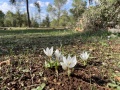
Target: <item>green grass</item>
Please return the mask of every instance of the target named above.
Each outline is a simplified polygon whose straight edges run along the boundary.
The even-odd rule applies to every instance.
[[[0,44],[1,46],[9,49],[8,51],[9,51],[12,49],[17,47],[22,48],[24,47],[24,49],[29,47],[29,49],[33,48],[35,46],[36,48],[36,46],[40,48],[45,48],[49,46],[61,47],[60,46],[62,45],[60,44],[65,45],[69,45],[73,43],[75,42],[73,41],[81,41],[83,43],[94,42],[92,43],[101,42],[103,41],[104,43],[106,39],[107,41],[107,36],[111,34],[112,33],[107,32],[107,31],[91,32],[85,32],[81,33],[76,31],[68,30],[55,29],[45,30],[33,29],[27,30],[23,29],[21,30],[0,30]],[[22,52],[25,50],[21,49]],[[6,52],[8,53],[10,52]]]
[[[32,29],[26,30],[22,29],[24,30],[0,30],[0,35],[10,35],[23,34],[28,34],[32,33],[33,34],[37,33],[42,34],[50,34],[48,35],[53,34],[55,34],[58,33],[56,34],[67,31],[65,30],[58,29],[56,30],[51,29],[49,30],[42,30]],[[68,32],[69,32],[69,31],[68,30]]]

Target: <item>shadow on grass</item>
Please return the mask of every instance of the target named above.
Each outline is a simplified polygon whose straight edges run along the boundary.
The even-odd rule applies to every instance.
[[[93,40],[89,38],[94,37],[98,37],[98,38],[104,37],[106,38],[109,34],[110,36],[110,33],[106,31],[101,31],[97,32],[88,32],[80,33],[78,32],[67,35],[61,36],[42,36],[38,34],[39,35],[35,36],[35,38],[33,33],[33,37],[22,37],[21,35],[21,38],[13,37],[5,39],[7,38],[1,38],[1,42],[0,45],[1,43],[0,50],[0,55],[5,55],[18,54],[26,52],[28,49],[30,54],[32,52],[37,52],[35,53],[40,54],[40,51],[44,49],[43,48],[54,46],[55,47],[59,47],[67,45],[74,45],[76,41],[76,40],[80,40],[80,42],[85,43],[83,44],[88,43],[89,40],[93,41]],[[25,31],[26,33],[29,32],[40,33],[45,32],[55,32],[55,30],[50,31],[50,30],[29,30]],[[17,33],[21,31],[21,30],[19,31],[13,31],[13,32]],[[105,38],[101,38],[103,39]]]

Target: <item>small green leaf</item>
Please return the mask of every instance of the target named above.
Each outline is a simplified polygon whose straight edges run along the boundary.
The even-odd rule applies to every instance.
[[[37,90],[43,90],[45,86],[45,83],[42,83],[41,85],[37,87]]]
[[[49,63],[45,61],[45,68],[49,68],[50,67],[50,63]]]
[[[118,86],[116,84],[112,83],[108,83],[107,87],[108,86],[109,87],[116,88]]]
[[[107,86],[114,89],[115,90],[120,90],[120,86],[114,83],[108,83]]]
[[[33,90],[43,90],[46,85],[44,84],[46,83],[42,83],[41,85],[36,88],[31,89]]]

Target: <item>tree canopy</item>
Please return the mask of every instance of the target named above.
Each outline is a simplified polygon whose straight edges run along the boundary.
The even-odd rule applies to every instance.
[[[47,9],[47,13],[43,14],[40,2],[36,1],[31,4],[35,6],[34,11],[36,8],[37,12],[37,13],[30,17],[29,14],[29,0],[24,1],[24,0],[9,0],[12,4],[16,5],[16,12],[12,13],[14,12],[9,11],[6,13],[4,14],[1,10],[0,13],[0,26],[4,26],[23,27],[29,26],[36,27],[42,26],[43,27],[67,27],[72,28],[79,27],[85,30],[89,29],[93,30],[106,29],[109,25],[110,22],[114,23],[114,27],[120,24],[120,0],[72,0],[72,2],[71,6],[69,10],[65,8],[65,6],[67,2],[67,0],[54,0],[53,4],[48,4]],[[16,3],[19,2],[23,1],[26,3],[26,11],[28,12],[24,12],[24,13],[20,11],[22,7],[17,4],[21,3]]]

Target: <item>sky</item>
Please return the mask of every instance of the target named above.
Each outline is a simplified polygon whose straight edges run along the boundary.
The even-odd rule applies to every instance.
[[[30,17],[35,17],[36,16],[38,12],[35,6],[34,7],[34,2],[37,2],[35,1],[39,2],[39,3],[41,7],[41,13],[40,13],[42,21],[44,19],[48,13],[46,11],[47,7],[49,4],[53,4],[54,0],[29,0],[29,5]],[[26,6],[25,2],[21,2],[21,4],[16,5],[18,6],[13,6],[12,3],[11,5],[9,1],[11,0],[0,0],[0,10],[2,10],[6,15],[7,11],[12,11],[14,14],[18,8],[20,8],[20,12],[23,13],[27,12],[26,11]],[[74,0],[67,0],[66,4],[64,5],[64,9],[69,10],[71,7],[72,9],[72,1]],[[84,0],[87,1],[88,3],[88,0]],[[24,1],[26,0],[22,0]]]
[[[29,9],[30,13],[30,16],[34,16],[37,12],[37,8],[36,10],[35,7],[33,3],[36,1],[40,3],[41,9],[41,17],[44,18],[45,18],[46,14],[47,14],[46,10],[48,5],[50,4],[54,4],[53,3],[54,0],[28,0],[31,1],[29,3],[29,7],[30,11]],[[19,9],[19,5],[16,6],[16,7],[11,4],[10,3],[9,1],[11,0],[0,0],[0,10],[2,10],[6,15],[7,11],[11,11],[15,13],[17,9],[18,7]],[[24,2],[21,2],[20,7],[20,9],[21,13],[27,12],[26,11],[26,7]],[[72,0],[67,0],[67,2],[64,8],[67,10],[69,10],[71,8]]]

